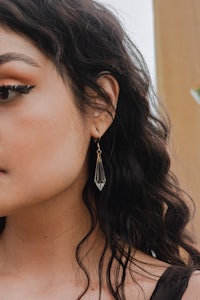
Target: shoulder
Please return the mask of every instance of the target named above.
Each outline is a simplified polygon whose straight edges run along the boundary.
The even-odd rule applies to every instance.
[[[148,255],[138,250],[137,250],[134,255],[133,263],[132,261],[129,272],[127,274],[125,287],[126,291],[127,299],[132,299],[134,294],[136,299],[150,299],[153,292],[159,279],[170,265],[166,263]]]
[[[191,276],[189,281],[188,286],[182,298],[182,300],[194,300],[199,299],[200,289],[200,271],[195,271]]]

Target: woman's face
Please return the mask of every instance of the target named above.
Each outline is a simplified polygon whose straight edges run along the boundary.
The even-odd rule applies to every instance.
[[[29,40],[10,31],[0,28],[0,172],[0,216],[8,215],[21,208],[54,198],[58,195],[71,193],[82,189],[87,177],[87,151],[91,136],[89,120],[83,117],[77,109],[74,103],[74,97],[69,85],[65,84],[53,65]]]

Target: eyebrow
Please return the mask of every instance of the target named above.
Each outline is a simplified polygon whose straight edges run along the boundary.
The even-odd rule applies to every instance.
[[[20,61],[32,66],[36,67],[40,67],[40,65],[32,58],[24,54],[20,53],[10,52],[6,52],[8,53],[1,54],[0,57],[0,65],[2,65],[8,63],[12,61]]]

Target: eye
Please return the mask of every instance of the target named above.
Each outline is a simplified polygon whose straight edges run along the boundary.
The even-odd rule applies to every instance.
[[[15,99],[12,98],[14,98],[19,94],[27,94],[36,86],[30,85],[3,85],[1,86],[0,87],[0,103],[7,102],[9,102]]]

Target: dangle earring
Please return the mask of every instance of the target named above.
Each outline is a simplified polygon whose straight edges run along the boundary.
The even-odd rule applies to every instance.
[[[102,191],[103,188],[106,183],[106,179],[104,169],[101,155],[102,153],[102,151],[100,147],[99,141],[98,139],[97,146],[97,152],[96,150],[97,156],[96,165],[94,178],[94,182],[99,190]]]

